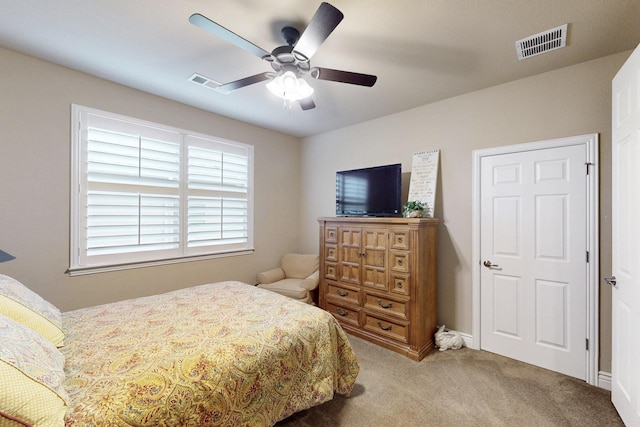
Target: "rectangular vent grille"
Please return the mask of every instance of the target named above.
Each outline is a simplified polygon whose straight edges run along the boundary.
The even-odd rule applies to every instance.
[[[199,85],[205,86],[209,88],[214,90],[222,84],[220,83],[197,73],[195,73],[189,77],[189,81]]]
[[[566,46],[567,30],[567,24],[563,25],[535,35],[523,39],[516,42],[516,49],[519,60],[544,53],[550,51],[562,48]]]

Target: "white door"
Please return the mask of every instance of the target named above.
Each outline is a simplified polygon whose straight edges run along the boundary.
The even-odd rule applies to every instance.
[[[632,54],[613,80],[612,137],[612,270],[616,283],[612,291],[612,400],[627,427],[640,426],[640,224],[640,48],[637,48]]]
[[[480,259],[481,349],[499,354],[582,379],[586,379],[587,343],[587,150],[583,144],[482,157],[480,167]]]

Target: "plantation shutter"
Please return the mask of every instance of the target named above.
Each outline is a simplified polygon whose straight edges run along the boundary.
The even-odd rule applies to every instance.
[[[197,137],[187,136],[186,140],[188,147],[188,211],[187,216],[188,228],[187,247],[192,248],[216,245],[242,245],[248,241],[248,217],[249,153],[245,147],[232,147]]]
[[[180,167],[180,135],[174,132],[136,125],[103,117],[93,117],[88,127],[87,146],[86,256],[91,256],[149,251],[167,251],[179,249],[180,235],[180,204],[179,189]]]
[[[251,207],[252,146],[190,134],[166,127],[78,107],[79,137],[74,144],[74,157],[78,162],[72,174],[74,180],[73,187],[78,189],[71,202],[77,209],[72,215],[72,239],[71,270],[97,266],[119,265],[252,250]]]

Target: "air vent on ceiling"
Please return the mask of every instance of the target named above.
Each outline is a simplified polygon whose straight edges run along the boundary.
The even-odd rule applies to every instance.
[[[189,81],[199,85],[205,86],[211,89],[215,89],[222,84],[220,83],[197,73],[195,73],[189,77]]]
[[[516,49],[519,60],[544,53],[549,51],[558,49],[566,46],[567,30],[567,24],[563,25],[523,39],[516,42]]]

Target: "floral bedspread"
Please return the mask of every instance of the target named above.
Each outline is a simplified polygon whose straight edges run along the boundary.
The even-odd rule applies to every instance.
[[[66,389],[71,399],[65,422],[70,426],[270,426],[293,413],[331,400],[335,392],[348,395],[351,391],[360,368],[345,334],[332,315],[318,308],[294,301],[280,295],[239,282],[220,282],[167,293],[63,313],[63,327],[67,335],[62,350],[65,357]]]

